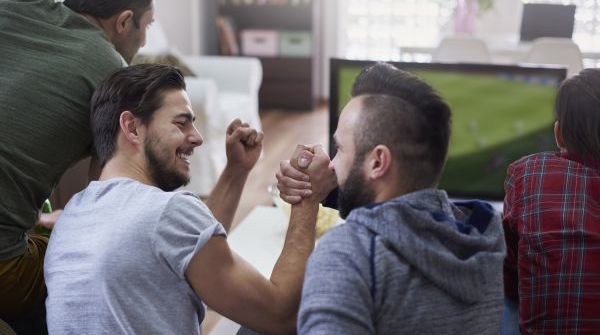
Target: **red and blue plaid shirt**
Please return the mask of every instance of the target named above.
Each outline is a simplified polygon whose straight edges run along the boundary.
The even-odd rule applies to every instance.
[[[505,186],[504,216],[503,221],[507,246],[507,255],[504,268],[505,296],[519,302],[520,332],[528,334],[600,334],[600,165],[596,163],[583,164],[560,153],[547,152],[524,157],[509,166]]]

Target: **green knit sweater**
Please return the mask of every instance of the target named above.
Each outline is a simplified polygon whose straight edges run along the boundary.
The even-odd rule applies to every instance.
[[[52,0],[1,0],[0,5],[0,261],[24,254],[26,243],[25,232],[36,223],[39,209],[65,170],[90,152],[92,140],[89,122],[89,101],[95,87],[112,72],[125,65],[122,59],[100,29],[92,24],[82,16],[73,12],[61,3],[56,3]]]

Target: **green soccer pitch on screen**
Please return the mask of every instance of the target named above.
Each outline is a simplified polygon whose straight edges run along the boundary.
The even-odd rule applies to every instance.
[[[503,185],[508,165],[515,160],[526,155],[541,151],[555,150],[553,131],[554,115],[554,104],[557,88],[566,75],[566,70],[558,67],[535,67],[462,64],[407,63],[392,63],[397,67],[412,73],[432,85],[452,108],[452,132],[447,163],[439,186],[454,197],[473,197],[500,201],[504,195]],[[338,115],[349,100],[352,84],[362,69],[374,62],[339,60],[331,61],[330,136],[336,130]],[[329,149],[333,155],[335,149],[331,144]]]

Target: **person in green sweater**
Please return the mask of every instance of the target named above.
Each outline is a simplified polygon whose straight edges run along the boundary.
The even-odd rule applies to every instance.
[[[0,253],[0,318],[7,322],[20,334],[45,333],[45,313],[44,304],[46,293],[43,275],[43,261],[48,239],[28,232],[38,221],[40,208],[67,169],[83,158],[91,155],[92,139],[89,122],[89,101],[96,86],[111,73],[128,64],[145,41],[146,29],[154,18],[153,0],[67,0],[63,3],[52,0],[1,0],[0,5],[0,117]]]

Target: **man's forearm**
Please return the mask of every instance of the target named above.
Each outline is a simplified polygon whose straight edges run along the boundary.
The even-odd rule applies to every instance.
[[[280,299],[278,307],[291,315],[295,315],[299,305],[303,279],[307,260],[314,248],[315,240],[315,226],[319,207],[319,203],[314,201],[305,200],[300,203],[292,206],[290,221],[286,236],[283,250],[273,270],[270,280],[278,289]]]
[[[227,165],[220,177],[211,194],[206,202],[207,207],[211,210],[216,219],[223,225],[226,231],[229,231],[232,222],[239,203],[244,186],[248,176],[249,172],[233,168]]]

